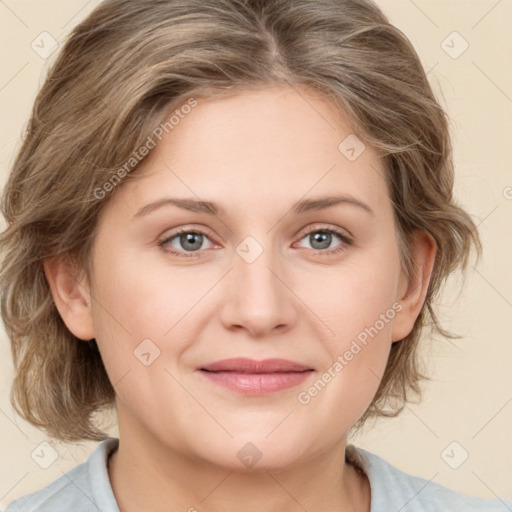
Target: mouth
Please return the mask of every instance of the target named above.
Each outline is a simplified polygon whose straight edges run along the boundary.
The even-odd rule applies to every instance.
[[[247,395],[258,395],[271,393],[283,390],[300,384],[315,372],[313,368],[289,360],[273,358],[260,361],[245,358],[234,358],[219,361],[197,368],[208,380],[228,389]]]

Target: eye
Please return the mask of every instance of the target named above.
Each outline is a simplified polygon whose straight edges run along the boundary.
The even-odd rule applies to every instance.
[[[196,229],[190,230],[183,229],[163,240],[158,245],[166,252],[174,255],[186,257],[192,257],[196,255],[192,253],[197,252],[204,248],[202,243],[208,238],[208,234],[201,230]],[[181,246],[180,250],[174,250],[165,248],[169,246],[176,248],[176,245]]]
[[[164,252],[182,257],[192,257],[199,256],[200,250],[205,249],[204,244],[205,240],[209,240],[209,235],[205,232],[199,229],[181,229],[181,230],[167,237],[158,243]],[[331,255],[345,250],[348,246],[352,245],[352,240],[343,231],[333,228],[321,228],[315,227],[303,234],[301,240],[306,239],[310,241],[311,246],[310,248],[320,255]],[[337,237],[341,242],[338,247],[333,248],[329,248]],[[167,248],[172,247],[172,249]]]
[[[333,228],[321,228],[315,227],[304,234],[301,240],[307,239],[311,245],[311,249],[316,250],[320,255],[325,254],[334,254],[346,250],[348,246],[352,245],[352,240],[344,233],[340,230]],[[331,244],[337,238],[342,242],[339,246],[334,248],[335,249],[329,248]]]

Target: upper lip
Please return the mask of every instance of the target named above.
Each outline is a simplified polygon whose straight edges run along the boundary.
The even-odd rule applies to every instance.
[[[293,361],[277,358],[266,359],[261,361],[240,357],[220,360],[210,364],[200,367],[199,370],[214,371],[227,371],[252,374],[261,373],[296,372],[312,370],[314,369]]]

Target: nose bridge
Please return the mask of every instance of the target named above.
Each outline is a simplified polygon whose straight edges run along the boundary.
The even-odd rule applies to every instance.
[[[285,284],[286,280],[283,270],[284,266],[280,264],[279,257],[272,245],[272,237],[268,235],[263,243],[250,235],[239,243],[233,256],[233,270],[230,275],[229,297],[226,297],[223,320],[229,326],[244,327],[254,335],[268,333],[274,328],[289,325],[294,321],[295,309],[291,299],[293,295]]]

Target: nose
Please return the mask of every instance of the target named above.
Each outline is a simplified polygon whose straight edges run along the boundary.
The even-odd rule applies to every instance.
[[[255,261],[249,262],[238,254],[234,254],[233,261],[233,269],[226,278],[225,289],[226,294],[221,313],[221,319],[225,328],[229,330],[245,330],[254,338],[268,337],[278,331],[283,332],[291,328],[298,318],[297,309],[297,299],[286,279],[287,275],[286,268],[277,262],[277,258],[272,255],[272,251],[265,249]]]

